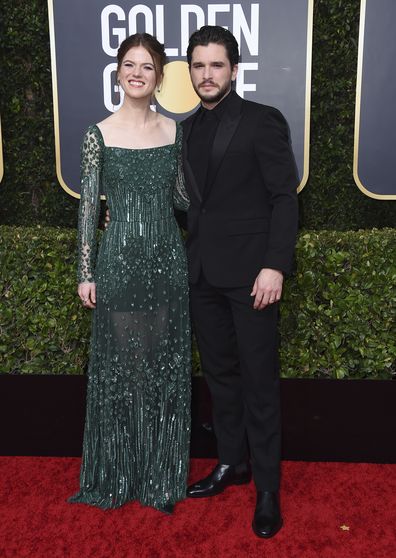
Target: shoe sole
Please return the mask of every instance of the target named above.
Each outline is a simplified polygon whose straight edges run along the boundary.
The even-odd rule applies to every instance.
[[[275,531],[269,535],[266,535],[261,533],[257,531],[255,527],[254,522],[252,524],[252,529],[254,533],[257,537],[262,538],[268,539],[273,537],[280,531],[283,526],[283,520],[281,519],[280,523]]]

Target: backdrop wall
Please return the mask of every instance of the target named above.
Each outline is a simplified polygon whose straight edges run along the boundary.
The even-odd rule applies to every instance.
[[[286,341],[283,354],[294,359],[285,373],[290,376],[353,377],[392,378],[395,373],[396,350],[394,278],[396,274],[395,229],[378,233],[369,229],[396,226],[396,202],[368,198],[356,186],[353,176],[354,121],[360,1],[354,0],[315,0],[314,10],[310,174],[308,182],[300,196],[302,230],[298,250],[301,265],[286,294],[282,327]],[[46,230],[47,226],[76,227],[78,202],[61,188],[56,178],[48,19],[47,7],[43,0],[16,0],[12,3],[0,0],[0,9],[3,15],[3,31],[0,41],[0,60],[4,77],[0,82],[1,114],[5,171],[0,187],[0,223],[11,225],[29,225],[35,228],[2,228],[0,291],[3,298],[0,319],[2,338],[0,357],[8,354],[7,372],[51,373],[44,363],[54,362],[58,373],[81,372],[85,362],[89,324],[78,315],[74,278],[75,232]],[[80,349],[77,353],[66,344],[62,345],[61,339]],[[340,231],[367,230],[340,234]]]
[[[11,4],[5,0],[0,0],[0,8],[3,14],[3,32],[0,40],[3,75],[0,86],[4,160],[6,169],[0,188],[0,222],[11,224],[32,224],[36,223],[75,227],[77,202],[61,190],[56,177],[53,123],[48,18],[47,5],[41,0],[32,0],[28,3],[18,0]],[[396,221],[396,204],[391,201],[380,201],[369,199],[358,190],[353,179],[354,116],[360,4],[357,0],[315,0],[314,8],[310,177],[300,197],[302,226],[307,228],[344,230],[362,228],[393,226]]]

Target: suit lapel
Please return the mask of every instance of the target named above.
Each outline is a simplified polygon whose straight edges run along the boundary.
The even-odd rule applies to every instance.
[[[182,152],[183,162],[183,166],[185,177],[187,190],[191,190],[200,203],[202,202],[202,196],[194,175],[190,164],[188,158],[188,141],[197,112],[192,117],[183,122],[183,145]]]
[[[211,187],[216,177],[217,173],[231,140],[235,133],[238,125],[241,119],[242,100],[235,92],[231,92],[232,97],[229,101],[229,105],[220,122],[214,139],[209,168],[209,176],[202,196],[204,200],[208,195]]]

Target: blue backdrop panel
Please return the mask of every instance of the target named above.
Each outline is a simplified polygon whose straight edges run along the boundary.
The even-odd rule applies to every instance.
[[[371,197],[386,199],[396,199],[395,149],[396,143],[396,6],[395,0],[361,0],[361,21],[360,28],[356,115],[354,171],[355,181],[362,191]]]

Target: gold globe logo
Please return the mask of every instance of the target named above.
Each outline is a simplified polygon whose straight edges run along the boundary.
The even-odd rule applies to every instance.
[[[199,98],[196,94],[191,84],[187,62],[183,61],[174,61],[167,64],[164,69],[164,77],[160,88],[160,92],[157,92],[155,96],[159,104],[166,110],[171,113],[175,113],[180,114],[189,112],[195,108],[200,102]]]

